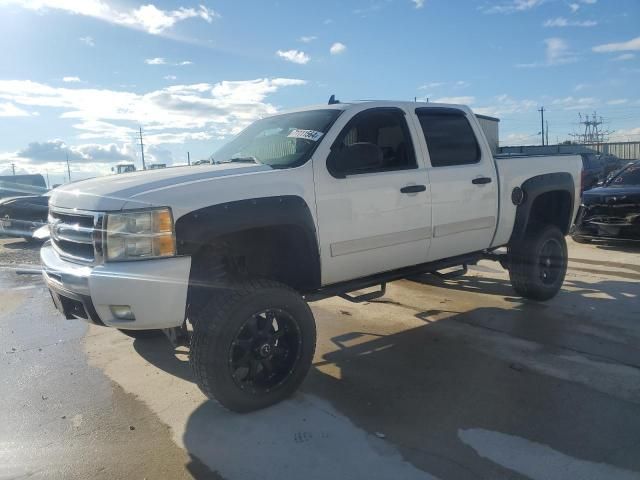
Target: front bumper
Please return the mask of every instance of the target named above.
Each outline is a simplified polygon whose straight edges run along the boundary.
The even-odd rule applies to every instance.
[[[609,212],[601,212],[595,214],[583,205],[581,206],[574,226],[570,234],[586,239],[617,240],[629,240],[636,241],[640,240],[640,211],[623,215],[610,214]]]
[[[119,328],[132,329],[160,329],[180,326],[184,322],[191,258],[187,256],[161,259],[114,263],[95,266],[87,266],[62,260],[48,241],[42,248],[40,253],[44,280],[50,290],[57,308],[68,318],[83,318],[97,324]],[[132,320],[124,320],[116,318],[111,311],[111,306],[121,306],[128,305],[136,318]]]
[[[42,222],[14,219],[7,216],[0,218],[0,233],[9,236],[30,238],[33,234],[33,232],[44,225]]]

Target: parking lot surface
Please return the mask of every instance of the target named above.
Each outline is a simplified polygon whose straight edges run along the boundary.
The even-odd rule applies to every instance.
[[[0,353],[2,361],[0,408],[0,478],[223,478],[232,480],[289,478],[516,479],[638,479],[640,470],[640,248],[632,245],[580,245],[569,241],[570,265],[564,288],[557,297],[546,303],[527,302],[514,294],[505,272],[496,264],[482,261],[464,276],[448,281],[430,275],[392,283],[382,299],[358,305],[335,298],[312,304],[318,327],[318,344],[313,368],[299,393],[277,406],[247,415],[235,415],[206,400],[193,383],[185,348],[172,349],[163,337],[133,340],[117,331],[63,319],[54,309],[39,276],[28,274],[37,260],[37,249],[20,240],[0,239]]]

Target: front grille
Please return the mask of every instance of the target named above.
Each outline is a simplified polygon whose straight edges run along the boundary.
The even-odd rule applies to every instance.
[[[100,243],[97,238],[101,235],[95,235],[96,228],[100,228],[101,219],[99,215],[92,213],[71,213],[66,211],[62,211],[52,208],[49,213],[50,238],[54,247],[62,257],[66,258],[72,261],[91,264],[95,262],[100,252]]]

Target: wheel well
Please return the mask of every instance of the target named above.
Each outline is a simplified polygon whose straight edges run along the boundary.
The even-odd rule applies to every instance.
[[[207,281],[208,277],[218,275],[222,263],[225,274],[233,278],[258,278],[275,280],[301,292],[316,290],[320,284],[319,252],[315,243],[304,229],[296,225],[279,225],[248,229],[216,237],[200,247],[192,256],[191,280]]]
[[[543,193],[537,196],[533,201],[529,215],[528,224],[531,225],[535,223],[549,225],[555,225],[566,235],[569,231],[572,207],[572,199],[569,191],[558,190]]]

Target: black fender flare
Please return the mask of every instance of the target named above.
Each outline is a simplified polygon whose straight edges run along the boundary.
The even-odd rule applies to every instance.
[[[556,172],[547,174],[537,175],[526,180],[520,187],[524,193],[523,201],[517,206],[514,227],[511,235],[510,242],[516,241],[522,239],[528,226],[531,212],[536,198],[543,194],[554,191],[561,191],[566,192],[570,195],[571,201],[569,215],[566,226],[561,229],[565,235],[568,233],[573,220],[572,215],[575,203],[575,184],[572,175],[566,172]]]
[[[310,273],[313,284],[320,285],[320,255],[315,224],[309,207],[302,197],[295,195],[263,197],[228,202],[205,207],[190,212],[180,217],[175,224],[177,255],[194,255],[201,246],[210,244],[219,237],[259,228],[296,226],[301,229],[313,258],[309,259]]]

